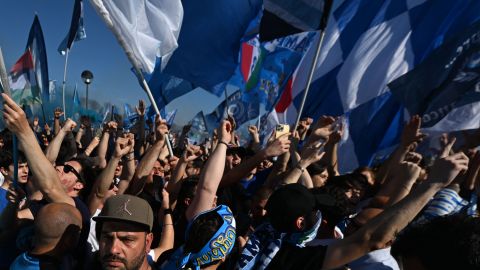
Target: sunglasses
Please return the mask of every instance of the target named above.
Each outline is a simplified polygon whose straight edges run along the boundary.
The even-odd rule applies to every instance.
[[[79,182],[85,183],[85,182],[77,170],[72,166],[68,164],[63,164],[63,171],[64,173],[68,173],[72,172],[77,178]]]
[[[115,187],[119,188],[118,187],[119,181],[113,180],[109,188],[109,190],[111,190]]]

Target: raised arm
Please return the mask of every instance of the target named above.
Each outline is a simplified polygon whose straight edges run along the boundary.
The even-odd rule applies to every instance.
[[[27,159],[29,167],[34,177],[32,180],[36,186],[49,201],[54,202],[61,202],[75,205],[73,199],[67,195],[60,182],[60,180],[55,169],[43,153],[39,145],[33,132],[30,128],[24,112],[12,99],[5,94],[1,94],[4,100],[4,112],[3,114],[6,126],[11,132],[17,136],[20,148],[22,149]]]
[[[133,133],[129,133],[125,136],[132,142],[133,145],[130,150],[127,154],[123,156],[123,168],[122,173],[120,177],[120,181],[118,185],[118,193],[116,194],[124,194],[130,184],[131,179],[132,180],[135,173],[136,166],[135,161],[135,156],[134,152],[135,144],[135,136]]]
[[[145,182],[145,177],[149,175],[153,167],[155,162],[158,158],[160,153],[165,145],[165,136],[168,132],[168,128],[165,120],[159,120],[157,115],[156,133],[157,133],[156,137],[157,139],[153,145],[149,149],[144,156],[140,162],[136,170],[133,178],[128,189],[126,193],[138,195],[143,189]]]
[[[57,107],[54,112],[54,135],[58,134],[61,128],[60,123],[60,117],[64,114],[61,108]]]
[[[46,147],[45,155],[52,165],[56,160],[61,147],[63,141],[68,134],[69,133],[75,128],[76,124],[72,119],[68,118],[65,123],[64,125],[59,131],[54,138],[49,144],[47,148]]]
[[[153,249],[154,251],[154,262],[160,257],[163,252],[172,249],[174,245],[174,229],[171,210],[169,200],[169,194],[164,188],[162,191],[162,198],[163,198],[160,210],[159,211],[159,220],[162,220],[162,232],[161,237],[159,243],[157,247]]]
[[[191,146],[187,146],[182,156],[179,160],[174,170],[171,178],[167,185],[166,189],[169,194],[171,203],[175,203],[177,197],[180,190],[181,185],[181,181],[184,177],[185,173],[188,163],[198,158],[199,156],[194,150]]]
[[[404,228],[420,211],[435,194],[442,188],[446,186],[462,171],[468,170],[468,158],[462,153],[458,153],[447,157],[437,160],[432,168],[429,179],[421,184],[405,198],[398,203],[387,209],[369,222],[355,233],[341,241],[334,242],[328,247],[322,269],[330,269],[339,267],[376,249],[385,248],[398,232]]]
[[[225,164],[227,145],[232,139],[232,133],[233,129],[231,123],[228,121],[223,121],[219,130],[219,143],[208,160],[202,172],[197,188],[196,194],[190,206],[187,208],[186,213],[187,220],[191,220],[200,213],[211,209],[215,198],[218,187],[223,175]]]
[[[89,204],[89,209],[92,215],[96,212],[110,187],[114,178],[115,170],[121,158],[131,151],[132,151],[133,143],[132,139],[128,138],[120,138],[122,137],[116,139],[115,146],[115,150],[106,167],[100,174],[94,184],[90,196],[88,206]]]
[[[275,156],[279,156],[289,151],[290,141],[286,133],[285,135],[280,137],[275,140],[264,149],[258,152],[252,157],[243,162],[243,161],[237,166],[230,170],[224,175],[220,184],[221,187],[225,187],[233,184],[239,181],[245,177],[256,167],[264,160]]]

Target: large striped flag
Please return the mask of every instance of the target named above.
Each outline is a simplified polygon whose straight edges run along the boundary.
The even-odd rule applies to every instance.
[[[40,90],[38,86],[34,70],[34,64],[31,52],[28,48],[27,50],[20,58],[15,64],[10,71],[9,82],[11,90],[12,98],[21,106],[25,105],[29,105],[42,102],[40,95]]]
[[[82,0],[75,0],[73,12],[70,26],[69,31],[66,36],[57,49],[60,54],[65,55],[66,51],[71,49],[73,42],[82,40],[86,38],[86,34],[84,24],[84,8]]]
[[[340,148],[340,163],[342,171],[347,171],[359,165],[367,165],[371,163],[376,152],[390,147],[398,142],[399,133],[403,126],[403,122],[408,116],[398,100],[393,97],[387,85],[413,68],[429,55],[433,50],[480,18],[480,2],[472,0],[460,1],[441,0],[431,1],[420,1],[398,0],[393,1],[375,0],[345,0],[335,8],[329,20],[321,53],[314,73],[312,85],[306,103],[303,115],[317,118],[321,115],[345,115],[348,125],[348,138]],[[291,90],[285,100],[290,102],[281,103],[283,114],[276,114],[275,119],[280,120],[285,119],[289,123],[293,123],[297,115],[297,109],[301,102],[307,79],[306,75],[311,66],[314,50],[310,49],[303,58],[293,78]]]

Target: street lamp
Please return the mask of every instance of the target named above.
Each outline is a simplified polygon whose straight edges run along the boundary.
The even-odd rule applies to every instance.
[[[89,84],[92,82],[93,78],[93,74],[92,72],[88,70],[84,70],[81,74],[81,77],[83,81],[86,85],[86,110],[88,110],[88,96]]]

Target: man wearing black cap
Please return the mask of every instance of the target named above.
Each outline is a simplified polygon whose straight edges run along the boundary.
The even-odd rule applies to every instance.
[[[270,222],[260,226],[250,238],[237,264],[237,269],[332,269],[341,267],[373,250],[386,247],[400,230],[408,224],[433,196],[438,191],[449,184],[461,171],[466,171],[468,167],[468,158],[462,153],[457,153],[437,160],[431,169],[430,177],[420,185],[401,201],[387,209],[350,236],[326,246],[307,246],[306,244],[314,239],[321,222],[321,215],[318,205],[330,203],[325,198],[314,195],[306,188],[298,184],[286,185],[276,190],[269,199],[266,208]]]
[[[147,257],[153,238],[151,231],[153,226],[153,212],[149,204],[144,200],[138,197],[130,195],[118,195],[109,198],[106,202],[101,212],[98,216],[93,218],[97,223],[97,235],[99,242],[99,257],[102,265],[102,269],[152,269],[148,263]]]

